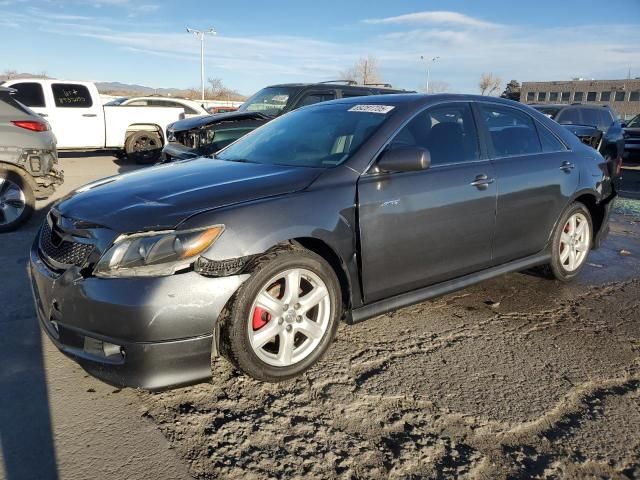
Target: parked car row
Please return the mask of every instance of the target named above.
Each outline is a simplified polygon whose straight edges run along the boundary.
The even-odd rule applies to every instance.
[[[598,248],[606,234],[615,192],[612,175],[615,158],[604,157],[565,128],[531,107],[507,100],[470,95],[397,95],[351,96],[332,85],[341,99],[299,107],[306,94],[272,87],[254,97],[238,115],[249,115],[263,126],[240,124],[252,131],[208,157],[172,163],[96,181],[63,198],[49,212],[32,247],[29,266],[38,318],[54,344],[95,376],[113,384],[155,389],[197,382],[211,377],[211,356],[221,354],[249,376],[266,381],[280,381],[299,375],[320,360],[334,338],[339,321],[354,323],[509,272],[536,267],[547,276],[564,282],[573,279],[585,265],[590,248]],[[222,121],[202,140],[205,146],[216,140]],[[238,116],[225,114],[234,129]]]
[[[259,91],[247,100],[237,111],[221,115],[194,118],[176,122],[170,125],[167,131],[168,142],[163,149],[163,162],[182,160],[212,154],[253,130],[275,118],[298,108],[340,98],[351,98],[372,95],[402,93],[410,93],[406,91],[394,89],[389,86],[355,85],[348,81],[339,81],[307,84],[285,84],[269,86]]]
[[[158,159],[164,142],[164,133],[168,124],[184,117],[184,107],[131,106],[127,107],[102,105],[98,91],[94,83],[88,82],[61,81],[48,79],[13,79],[2,84],[15,90],[14,99],[32,110],[47,120],[55,134],[58,150],[96,150],[100,149],[123,150],[132,160],[142,163],[152,163]]]

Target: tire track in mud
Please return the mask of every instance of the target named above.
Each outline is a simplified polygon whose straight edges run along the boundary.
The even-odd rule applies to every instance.
[[[617,436],[608,429],[624,416],[630,427],[640,431],[640,420],[628,412],[640,395],[640,280],[594,287],[570,300],[532,312],[501,312],[484,305],[476,290],[410,307],[353,327],[340,327],[337,340],[326,357],[303,377],[283,384],[263,384],[237,374],[222,360],[215,361],[213,383],[157,394],[141,393],[145,415],[152,419],[189,464],[195,478],[443,478],[575,477],[597,475],[612,478],[640,477],[640,440],[634,445],[632,429],[627,444],[613,445],[612,452],[601,451],[602,438]],[[577,453],[571,444],[587,432],[584,449]],[[530,355],[535,368],[524,373],[518,371]],[[432,379],[438,374],[443,379],[439,389]],[[589,430],[595,421],[601,422],[595,434]]]

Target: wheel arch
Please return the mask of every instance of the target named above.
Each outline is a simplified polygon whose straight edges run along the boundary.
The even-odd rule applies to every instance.
[[[334,271],[338,279],[342,297],[343,305],[343,311],[348,311],[351,307],[351,286],[346,266],[340,257],[336,252],[329,244],[322,240],[314,237],[298,237],[291,240],[292,243],[297,244],[306,249],[315,253],[324,259],[331,267]]]
[[[585,192],[580,192],[573,198],[571,203],[581,203],[586,207],[590,214],[592,222],[592,240],[595,246],[595,242],[605,222],[607,215],[607,209],[604,202],[600,201],[594,192],[587,191]]]
[[[157,133],[159,135],[163,145],[163,147],[166,142],[164,132],[160,125],[151,123],[140,123],[136,124],[131,124],[126,128],[125,135],[124,146],[131,135],[140,131],[145,131]]]
[[[15,164],[2,161],[0,161],[0,170],[4,170],[13,172],[21,176],[30,186],[34,192],[37,188],[37,184],[35,180],[31,174],[25,169]]]

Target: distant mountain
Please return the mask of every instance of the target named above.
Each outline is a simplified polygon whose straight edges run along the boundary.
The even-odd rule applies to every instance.
[[[159,88],[157,89],[141,85],[133,84],[127,84],[119,82],[96,82],[96,85],[100,93],[121,92],[126,92],[142,96],[145,95],[155,94],[164,95],[175,95],[184,90],[169,88]]]
[[[106,94],[116,96],[144,96],[153,95],[170,96],[192,98],[199,98],[200,93],[199,89],[154,88],[146,86],[134,84],[129,84],[118,82],[95,82],[98,90],[101,94]],[[20,73],[10,70],[5,70],[0,76],[0,82],[8,79],[25,78],[41,78],[54,79],[45,73],[38,75],[27,73]],[[216,96],[210,97],[208,92],[206,98],[218,98],[226,100],[239,100],[244,101],[246,97],[231,89],[225,89],[223,96]]]

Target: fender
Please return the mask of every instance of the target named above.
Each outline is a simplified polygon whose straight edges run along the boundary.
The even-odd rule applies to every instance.
[[[329,196],[325,187],[312,189],[292,194],[267,198],[196,214],[180,224],[179,229],[200,228],[215,224],[225,224],[225,230],[218,241],[208,250],[201,255],[208,260],[219,261],[262,254],[279,244],[298,239],[316,239],[326,244],[339,259],[349,284],[355,287],[350,289],[350,301],[352,305],[360,305],[362,301],[359,289],[359,275],[357,261],[355,211],[355,183],[344,182],[341,186],[333,185]]]

